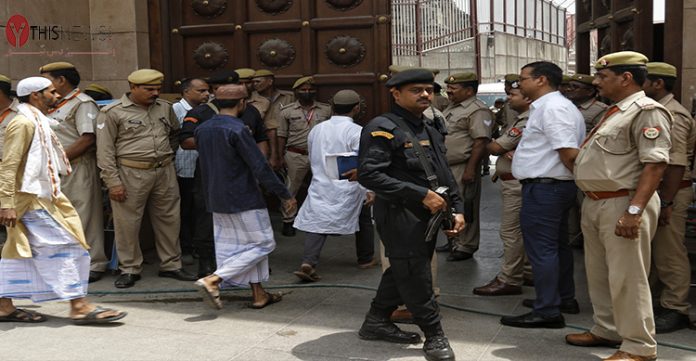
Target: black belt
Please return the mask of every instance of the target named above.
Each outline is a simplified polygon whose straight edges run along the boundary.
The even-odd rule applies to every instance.
[[[522,184],[538,183],[545,184],[559,183],[570,182],[574,182],[574,180],[561,180],[553,178],[544,177],[541,177],[537,178],[531,178],[521,179],[518,181]]]

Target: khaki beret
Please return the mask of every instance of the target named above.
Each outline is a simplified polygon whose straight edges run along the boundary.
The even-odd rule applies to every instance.
[[[239,75],[239,79],[242,80],[248,80],[254,77],[254,76],[256,72],[254,69],[248,68],[238,68],[240,69],[235,69],[235,72]]]
[[[340,90],[333,96],[332,100],[333,104],[340,105],[349,105],[358,104],[360,101],[360,97],[358,93],[352,90]]]
[[[246,86],[239,84],[225,84],[216,89],[215,94],[215,99],[226,100],[234,100],[246,98],[248,95],[247,91]]]
[[[467,72],[462,72],[464,73],[459,73],[453,74],[446,78],[445,83],[449,84],[453,84],[470,82],[474,82],[478,81],[477,75],[473,73]]]
[[[312,76],[306,76],[300,78],[293,84],[292,89],[296,89],[300,87],[302,85],[307,83],[308,84],[313,84],[314,80]]]
[[[568,84],[570,81],[572,77],[570,75],[564,74],[562,76],[562,80],[561,84]]]
[[[131,83],[137,85],[161,85],[164,78],[164,74],[156,70],[152,69],[140,69],[133,72],[128,76],[127,80]]]
[[[39,73],[44,73],[61,70],[75,69],[74,65],[68,62],[54,62],[45,65],[39,68]]]
[[[417,83],[434,83],[434,76],[431,70],[427,69],[417,68],[411,68],[398,73],[394,74],[385,84],[388,88],[401,86],[401,85]]]
[[[574,81],[582,83],[588,85],[593,86],[592,81],[593,83],[594,77],[595,76],[585,74],[581,74],[577,73],[571,76],[571,80]]]
[[[519,74],[515,74],[511,73],[505,75],[504,80],[505,82],[510,83],[514,82],[519,81]]]
[[[648,75],[652,75],[656,76],[677,78],[677,71],[676,67],[670,64],[662,62],[650,62],[646,65],[647,67]]]
[[[260,69],[255,72],[254,77],[261,77],[270,76],[274,76],[274,73],[269,70],[264,69]]]
[[[6,83],[11,84],[11,79],[4,75],[0,74],[0,82],[2,82]]]
[[[648,58],[644,55],[640,53],[631,51],[620,51],[622,52],[617,52],[606,55],[597,60],[594,66],[598,70],[617,66],[640,67],[645,67],[648,62]]]
[[[105,87],[99,84],[94,83],[90,83],[84,90],[87,91],[91,91],[107,95],[112,95],[109,90]]]

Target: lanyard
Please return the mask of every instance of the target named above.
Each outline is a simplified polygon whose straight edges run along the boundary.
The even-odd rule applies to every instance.
[[[605,114],[601,120],[590,132],[581,145],[580,148],[582,148],[590,139],[610,116],[619,111],[619,108],[615,105],[613,105]]]
[[[11,108],[7,108],[0,116],[0,124],[2,123],[12,110]]]
[[[55,108],[51,109],[48,113],[51,114],[56,111],[63,106],[69,101],[76,97],[81,91],[78,89],[73,95],[68,98],[65,98],[59,102]]]
[[[305,119],[308,125],[310,125],[311,122],[316,108],[312,108],[311,112],[305,113]]]

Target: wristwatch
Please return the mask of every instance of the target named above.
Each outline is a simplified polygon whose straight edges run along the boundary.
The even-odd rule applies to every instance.
[[[627,210],[628,213],[632,215],[639,215],[642,213],[642,209],[639,207],[635,205],[630,205]]]

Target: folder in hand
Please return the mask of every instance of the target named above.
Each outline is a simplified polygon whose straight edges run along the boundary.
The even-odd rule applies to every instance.
[[[353,155],[351,156],[339,156],[336,158],[339,177],[339,179],[349,179],[343,176],[343,174],[349,171],[358,167],[358,155]]]

